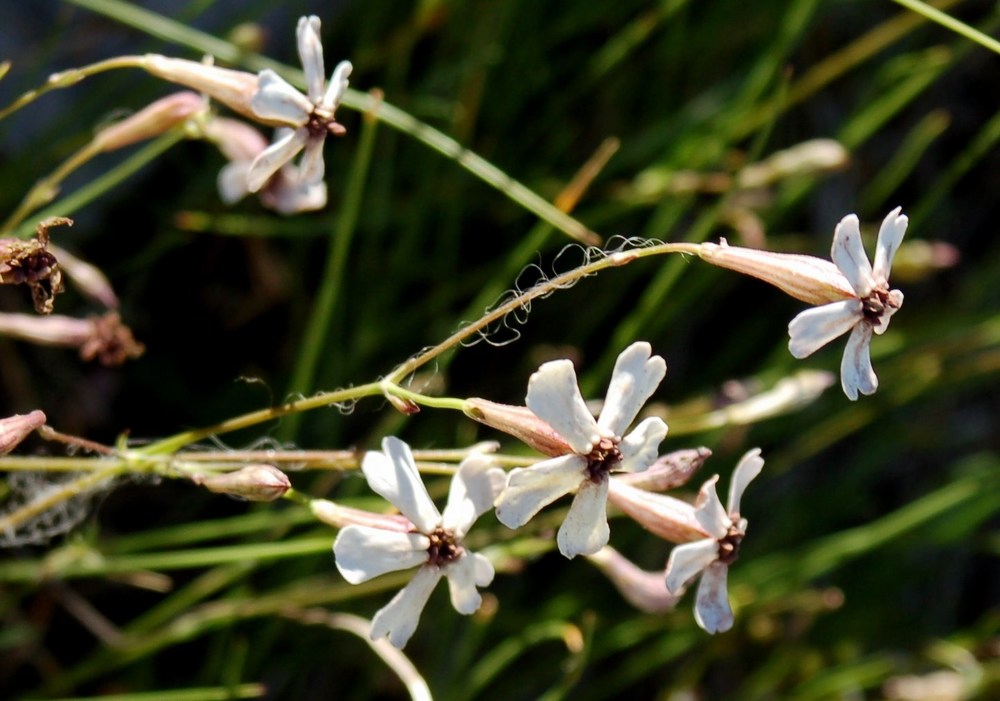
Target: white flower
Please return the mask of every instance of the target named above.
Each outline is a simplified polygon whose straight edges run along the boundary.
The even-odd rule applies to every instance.
[[[717,475],[704,484],[698,495],[695,516],[709,537],[674,547],[669,557],[666,570],[666,586],[671,593],[679,596],[690,581],[701,572],[701,578],[696,596],[695,617],[698,625],[709,633],[724,632],[732,627],[734,617],[727,596],[727,580],[728,568],[737,558],[740,544],[746,532],[747,520],[740,516],[740,501],[745,488],[760,472],[764,463],[759,449],[754,449],[744,455],[734,471],[730,485],[727,507],[723,508],[716,491]]]
[[[489,586],[494,576],[494,568],[485,556],[467,551],[462,544],[464,536],[477,518],[492,507],[493,501],[503,482],[504,473],[485,456],[473,455],[462,461],[452,481],[447,504],[442,515],[430,498],[417,469],[410,448],[398,438],[386,437],[382,444],[383,452],[367,452],[362,463],[362,471],[372,489],[392,503],[414,525],[410,533],[349,524],[341,530],[333,545],[337,568],[348,583],[357,584],[385,573],[420,566],[413,578],[372,620],[371,637],[375,639],[387,636],[393,645],[402,648],[416,629],[421,612],[435,586],[442,576],[448,579],[452,605],[460,613],[468,615],[476,611],[482,602],[476,587]]]
[[[595,420],[582,399],[571,360],[560,360],[544,363],[530,379],[526,400],[527,407],[561,436],[573,452],[550,459],[528,468],[511,470],[506,488],[496,502],[497,518],[508,527],[517,528],[525,524],[544,506],[569,493],[576,492],[568,514],[558,532],[557,541],[560,552],[568,558],[595,553],[609,541],[606,511],[610,471],[642,472],[657,459],[657,447],[667,434],[667,425],[657,417],[644,419],[628,436],[622,436],[665,375],[666,365],[662,357],[652,355],[649,343],[639,342],[631,345],[618,357],[599,420]]]
[[[327,134],[342,135],[346,129],[335,120],[335,112],[347,88],[352,66],[348,61],[341,61],[335,69],[328,85],[324,86],[324,67],[321,42],[319,37],[320,21],[317,16],[301,17],[297,27],[297,44],[307,83],[307,95],[304,95],[270,69],[259,72],[259,87],[251,100],[251,108],[256,116],[270,122],[284,124],[294,129],[278,139],[255,159],[248,173],[248,188],[252,192],[259,190],[272,175],[305,148],[305,152],[299,167],[301,182],[307,185],[320,182],[324,176],[323,146]]]
[[[804,358],[844,333],[851,332],[841,364],[841,381],[844,392],[852,400],[856,400],[859,392],[868,396],[876,391],[878,384],[870,359],[870,344],[873,332],[880,335],[886,331],[890,317],[902,306],[903,294],[898,290],[890,290],[888,280],[893,258],[905,234],[908,219],[897,207],[886,216],[879,231],[874,264],[870,264],[862,243],[858,217],[853,214],[844,217],[835,229],[831,258],[854,292],[854,296],[845,300],[832,302],[800,313],[789,324],[789,351],[797,358]]]

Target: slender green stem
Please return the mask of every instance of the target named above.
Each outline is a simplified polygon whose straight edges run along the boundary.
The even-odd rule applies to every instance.
[[[490,326],[502,320],[509,314],[523,308],[534,300],[548,295],[559,289],[571,287],[581,279],[608,268],[625,265],[641,258],[672,253],[692,254],[697,255],[701,247],[698,243],[662,243],[643,248],[625,250],[609,253],[594,251],[600,257],[570,271],[543,281],[526,291],[497,306],[478,320],[464,326],[439,344],[423,351],[399,366],[386,377],[387,382],[397,384],[408,375],[448,350],[475,335],[485,333]]]
[[[338,213],[337,224],[332,233],[326,267],[305,333],[288,392],[293,396],[304,394],[312,389],[319,358],[325,345],[329,330],[344,288],[344,277],[350,246],[356,227],[363,200],[364,187],[374,148],[377,122],[366,112],[356,154],[348,179],[342,204]],[[281,433],[285,439],[294,439],[302,414],[292,414],[281,428]]]
[[[464,412],[467,402],[463,399],[444,397],[434,397],[411,391],[387,381],[382,383],[386,395],[393,396],[412,401],[417,404],[436,408],[451,409]]]
[[[113,188],[138,171],[184,138],[183,130],[177,129],[166,133],[148,144],[111,170],[82,187],[71,195],[59,200],[53,205],[37,213],[33,219],[40,221],[51,216],[68,216]],[[15,236],[22,237],[30,235],[36,225],[32,222],[27,222],[16,229]]]
[[[1000,55],[1000,42],[972,27],[920,0],[893,0],[897,3],[933,22],[937,23],[966,38]]]
[[[76,696],[64,699],[55,699],[52,701],[87,701],[91,699],[103,701],[227,701],[235,699],[263,698],[267,693],[267,688],[264,684],[248,683],[233,687],[229,686],[160,690],[149,692],[137,692],[121,694],[102,695],[98,697],[82,697]]]
[[[111,70],[129,67],[141,67],[141,57],[135,56],[122,56],[100,61],[80,68],[76,68],[52,74],[43,85],[25,93],[8,106],[0,110],[0,120],[33,102],[43,95],[53,90],[70,87],[90,76]]]
[[[43,492],[40,496],[26,504],[0,517],[0,533],[13,532],[25,523],[59,505],[75,497],[86,493],[98,487],[105,482],[125,473],[128,469],[124,462],[102,467],[102,468]]]
[[[450,137],[418,120],[406,112],[388,103],[378,102],[370,95],[349,90],[343,100],[342,105],[359,110],[374,110],[378,120],[410,136],[452,160],[526,209],[574,239],[586,245],[598,245],[602,238],[576,219],[556,207],[479,155],[461,145]]]
[[[188,445],[213,436],[253,426],[297,412],[339,404],[352,402],[364,397],[383,394],[383,383],[374,382],[347,389],[320,393],[314,396],[290,402],[277,406],[252,412],[226,420],[208,427],[182,432],[153,443],[138,451],[145,456],[170,454]]]
[[[75,153],[58,167],[48,176],[39,180],[24,197],[19,205],[2,226],[0,232],[8,232],[18,225],[33,211],[51,202],[59,192],[59,187],[63,180],[69,175],[99,152],[97,144],[92,141]]]

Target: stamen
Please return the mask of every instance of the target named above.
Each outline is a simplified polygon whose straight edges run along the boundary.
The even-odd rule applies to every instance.
[[[439,527],[429,535],[430,541],[430,545],[428,548],[428,563],[432,565],[440,567],[456,560],[463,554],[463,549],[454,536],[450,531]]]
[[[740,545],[745,534],[735,523],[739,521],[739,516],[735,514],[734,523],[729,529],[726,535],[721,538],[718,542],[718,561],[728,566],[735,562],[738,558]]]
[[[588,478],[597,485],[607,479],[609,474],[619,466],[622,460],[622,456],[616,441],[608,438],[602,438],[594,449],[587,457],[588,462],[587,467]]]

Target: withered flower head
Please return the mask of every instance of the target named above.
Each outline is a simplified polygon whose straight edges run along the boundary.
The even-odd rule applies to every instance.
[[[55,295],[63,291],[62,276],[57,259],[48,249],[49,237],[48,230],[55,226],[72,225],[72,220],[60,217],[53,217],[40,222],[37,227],[35,239],[26,241],[14,238],[0,238],[0,284],[26,284],[31,291],[35,310],[41,314],[49,314],[53,311]]]
[[[146,348],[133,337],[130,329],[122,323],[119,315],[115,312],[109,312],[102,316],[82,319],[60,315],[54,315],[43,318],[31,315],[0,312],[0,336],[5,336],[43,345],[77,348],[82,359],[88,361],[96,359],[105,366],[120,365],[126,360],[140,356]]]

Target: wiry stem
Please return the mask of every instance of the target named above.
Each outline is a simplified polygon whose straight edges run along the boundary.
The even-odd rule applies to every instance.
[[[656,255],[675,253],[697,254],[702,246],[692,243],[664,243],[644,248],[620,251],[608,254],[599,259],[542,282],[496,307],[478,320],[464,326],[439,344],[423,351],[396,368],[386,377],[386,381],[397,384],[414,371],[448,350],[483,330],[512,312],[525,306],[532,301],[562,288],[570,287],[581,279],[605,269],[625,265],[638,259]]]

